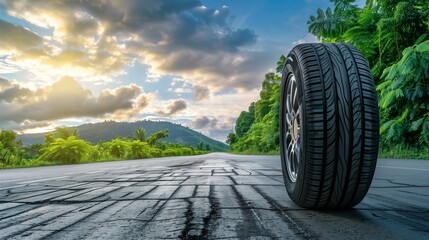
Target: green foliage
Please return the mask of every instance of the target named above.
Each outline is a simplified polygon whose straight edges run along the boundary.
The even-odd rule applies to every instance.
[[[138,128],[135,132],[134,136],[135,135],[134,139],[142,142],[146,141],[146,130],[145,132],[144,128]]]
[[[144,129],[137,129],[135,137],[118,137],[109,142],[105,142],[101,141],[95,145],[78,138],[76,130],[71,130],[67,128],[59,128],[55,133],[49,133],[45,135],[45,140],[44,144],[35,144],[26,147],[22,147],[22,141],[15,142],[16,132],[5,130],[0,131],[0,168],[39,166],[44,166],[60,164],[72,164],[90,162],[106,161],[128,159],[138,159],[168,156],[177,156],[201,154],[207,153],[211,148],[210,144],[205,144],[201,150],[195,149],[188,144],[160,142],[157,140],[168,137],[168,129],[153,133],[148,139],[144,138]]]
[[[352,4],[355,1],[334,1],[335,9],[333,12],[328,8],[325,12],[319,8],[317,17],[311,16],[308,22],[309,32],[325,42],[334,42],[343,41],[348,42],[356,46],[365,56],[368,60],[377,83],[378,83],[384,69],[399,60],[403,49],[414,44],[418,37],[428,31],[429,4],[425,1],[413,0],[382,0],[376,1],[372,0],[368,0],[362,9]]]
[[[8,130],[1,130],[0,133],[0,163],[6,164],[10,164],[13,160],[14,154],[18,153],[17,152],[17,145],[15,141],[16,139],[16,135],[17,135],[14,131]]]
[[[396,63],[384,70],[382,77],[384,81],[377,87],[380,96],[379,101],[379,105],[381,110],[382,124],[380,132],[384,141],[392,143],[404,143],[409,144],[416,143],[429,145],[429,99],[428,95],[429,91],[429,41],[422,42],[426,35],[423,35],[414,46],[406,48],[402,53],[403,57]]]
[[[91,148],[91,145],[84,140],[78,139],[74,136],[71,136],[66,139],[61,138],[57,138],[51,143],[47,146],[43,148],[43,154],[37,159],[51,162],[69,164],[79,163],[81,161],[86,159]]]
[[[319,9],[317,17],[311,16],[308,23],[309,31],[324,41],[332,42],[339,41],[346,41],[356,46],[369,61],[376,82],[379,95],[379,104],[381,111],[381,139],[384,144],[401,144],[410,145],[421,144],[429,146],[428,93],[428,59],[429,55],[428,42],[424,42],[429,28],[429,5],[427,1],[415,0],[368,0],[362,9],[352,5],[353,1],[333,1],[336,8],[333,12],[328,8],[325,12]]]
[[[242,111],[236,121],[236,123],[235,130],[238,137],[241,137],[249,130],[253,123],[255,119],[255,103],[251,103],[249,107],[248,112],[244,111]]]
[[[128,157],[130,159],[138,159],[149,158],[153,157],[151,154],[152,151],[153,153],[153,148],[149,147],[148,143],[139,141],[133,141],[129,143],[129,145],[130,149]]]
[[[381,144],[379,150],[379,157],[382,158],[392,158],[413,159],[429,159],[429,148],[425,146],[414,145],[398,144]]]
[[[345,1],[334,0],[334,9],[318,10],[317,16],[310,16],[309,31],[314,34],[320,39],[327,42],[344,41],[354,44],[365,56],[369,60],[375,79],[378,84],[379,104],[381,111],[381,135],[383,144],[403,144],[410,146],[417,144],[428,147],[429,141],[429,41],[425,41],[428,30],[429,16],[429,5],[417,0],[405,1],[397,0],[393,1],[387,0],[376,1],[368,0],[363,8],[359,8],[350,0]],[[249,112],[242,112],[236,122],[236,133],[229,133],[227,141],[231,146],[232,151],[247,152],[269,152],[278,150],[278,117],[280,86],[280,77],[273,73],[268,73],[265,77],[260,95],[260,99],[249,107]],[[283,55],[277,63],[277,72],[281,71],[283,67],[282,63],[285,59]],[[254,114],[250,117],[251,109]]]
[[[150,135],[147,142],[150,144],[148,145],[153,145],[160,139],[167,138],[169,136],[168,133],[168,131],[170,130],[166,129],[165,130],[154,133]]]
[[[46,134],[45,133],[44,140],[45,138],[44,143],[46,145],[52,144],[50,143],[54,142],[55,138],[54,133],[51,132]]]
[[[170,143],[188,144],[194,148],[202,139],[206,143],[210,144],[212,150],[217,151],[225,151],[229,148],[226,144],[212,139],[187,127],[176,124],[170,122],[158,121],[142,120],[144,121],[126,122],[107,121],[96,123],[84,124],[76,127],[79,131],[79,138],[83,139],[94,144],[96,144],[101,141],[107,142],[111,141],[119,136],[127,137],[132,136],[129,140],[135,140],[135,133],[137,129],[142,128],[145,130],[145,142],[152,133],[169,129],[168,137],[161,140]],[[18,139],[22,139],[24,145],[30,145],[34,143],[43,143],[45,134],[39,133],[34,134],[20,134]]]
[[[112,157],[118,159],[125,158],[130,150],[129,142],[119,138],[118,138],[116,139],[115,139],[110,142],[103,143],[103,146]]]
[[[55,133],[55,135],[59,138],[67,139],[68,138],[72,136],[78,138],[78,129],[71,129],[67,127],[63,127],[59,128],[56,128]]]
[[[333,11],[328,7],[325,12],[319,8],[316,16],[311,15],[309,21],[307,22],[308,26],[308,31],[314,35],[320,40],[332,42],[337,41],[343,41],[343,35],[348,29],[352,27],[360,11],[360,10],[357,6],[352,4],[355,1],[334,1],[335,7]]]
[[[231,145],[235,144],[238,140],[238,138],[236,134],[232,132],[230,132],[227,136],[227,138],[226,143],[230,145]]]
[[[12,153],[16,153],[16,142],[15,144],[16,136],[17,136],[16,132],[9,130],[1,130],[0,133],[0,140],[1,146],[0,144],[0,149],[4,149]]]
[[[267,73],[262,84],[262,89],[260,95],[261,99],[256,102],[251,104],[249,108],[249,112],[242,112],[236,122],[236,133],[230,133],[228,136],[227,141],[233,151],[240,151],[240,152],[252,150],[262,152],[276,151],[279,147],[279,112],[279,102],[281,77],[273,73]],[[278,69],[282,70],[285,59],[283,55],[277,63]]]
[[[203,150],[204,146],[204,142],[202,141],[201,141],[197,144],[196,148],[199,150]]]
[[[96,161],[100,159],[102,155],[100,151],[98,146],[91,146],[91,147],[88,154],[88,161]]]

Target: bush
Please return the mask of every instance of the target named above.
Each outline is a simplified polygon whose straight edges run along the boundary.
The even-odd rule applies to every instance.
[[[91,145],[84,140],[78,139],[74,136],[71,136],[66,139],[60,138],[55,139],[54,141],[42,149],[43,153],[38,159],[40,161],[57,162],[69,164],[77,163],[88,158],[88,154],[91,149]]]
[[[167,150],[163,150],[161,154],[163,156],[179,156],[177,149],[165,149]]]
[[[91,161],[96,161],[100,159],[101,158],[101,154],[97,147],[98,146],[92,146],[88,154],[88,160]]]
[[[117,159],[124,158],[128,155],[127,154],[130,150],[130,143],[121,139],[117,139],[119,138],[115,139],[110,142],[103,143],[103,146],[107,151],[110,155],[112,157]]]
[[[137,159],[150,158],[154,156],[151,153],[151,149],[148,144],[148,143],[135,140],[129,143],[130,149],[130,151],[128,155],[128,158],[133,159]]]

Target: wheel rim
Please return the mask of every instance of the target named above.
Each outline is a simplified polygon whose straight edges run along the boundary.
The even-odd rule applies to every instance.
[[[285,147],[285,157],[286,165],[289,177],[292,182],[296,182],[298,175],[299,168],[300,164],[300,158],[302,150],[301,137],[301,107],[299,103],[298,96],[298,92],[297,83],[294,75],[292,73],[287,80],[286,105],[286,114],[285,118],[287,127],[286,126],[285,141],[284,145]]]

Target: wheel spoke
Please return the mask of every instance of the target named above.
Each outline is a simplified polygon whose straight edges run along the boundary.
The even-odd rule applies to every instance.
[[[297,94],[298,96],[297,91],[299,89],[295,88],[294,90],[292,102],[293,109],[296,110],[294,109],[298,110],[298,105]]]
[[[286,120],[288,125],[288,129],[292,127],[292,123],[293,119],[292,115],[290,113],[286,113]]]
[[[287,80],[286,93],[286,97],[285,101],[286,109],[285,118],[286,122],[282,124],[287,124],[285,132],[285,142],[283,143],[286,149],[285,151],[286,159],[286,165],[289,177],[292,182],[296,182],[298,174],[300,163],[301,152],[300,139],[300,133],[301,129],[300,124],[301,112],[301,108],[299,102],[297,83],[295,78],[292,74]]]

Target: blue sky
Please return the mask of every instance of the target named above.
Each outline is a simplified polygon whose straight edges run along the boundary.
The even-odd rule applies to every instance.
[[[234,126],[235,118],[253,101],[257,100],[264,74],[273,70],[279,56],[288,52],[295,44],[316,41],[314,37],[307,33],[307,20],[319,8],[325,9],[332,5],[328,0],[278,1],[249,0],[245,1],[204,1],[192,0],[170,1],[151,0],[141,1],[90,1],[82,3],[78,1],[22,1],[0,0],[0,97],[0,127],[25,132],[38,132],[50,130],[60,126],[73,126],[89,122],[96,122],[108,119],[126,121],[145,119],[164,120],[180,123],[222,141]]]

